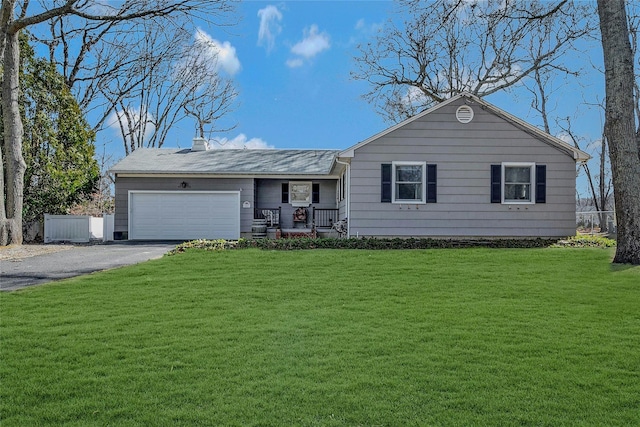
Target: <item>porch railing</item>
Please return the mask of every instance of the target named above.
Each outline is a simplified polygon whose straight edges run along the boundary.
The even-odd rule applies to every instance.
[[[254,219],[263,219],[267,221],[267,227],[280,227],[281,221],[281,207],[277,208],[256,208],[254,211]]]
[[[339,220],[339,209],[315,208],[314,206],[312,216],[313,214],[313,225],[317,228],[332,228],[333,224]]]

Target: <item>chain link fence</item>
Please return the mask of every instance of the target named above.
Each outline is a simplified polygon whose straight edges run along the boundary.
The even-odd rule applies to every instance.
[[[584,234],[604,234],[615,235],[616,231],[616,224],[615,211],[589,211],[585,212],[576,212],[576,224],[578,232]]]

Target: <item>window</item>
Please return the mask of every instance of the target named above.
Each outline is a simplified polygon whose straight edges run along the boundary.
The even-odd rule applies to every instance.
[[[320,203],[320,183],[302,182],[295,182],[284,182],[281,186],[281,203],[290,203],[294,206],[308,206],[312,203]]]
[[[504,181],[503,184],[503,201],[520,203],[527,202],[532,202],[533,164],[502,164]]]
[[[304,207],[309,206],[312,202],[312,183],[304,181],[289,181],[289,203],[293,206],[299,207],[304,206]]]
[[[437,169],[435,164],[427,164],[423,162],[394,162],[393,164],[381,164],[381,202],[391,203],[417,204],[428,203],[436,203],[437,189],[436,181],[437,177]]]
[[[546,203],[546,165],[537,165],[534,163],[503,163],[500,165],[492,165],[491,178],[491,203],[521,204]]]
[[[394,202],[407,203],[423,203],[425,199],[425,188],[424,184],[425,178],[425,167],[424,163],[399,163],[393,163],[393,190],[392,197]]]
[[[337,184],[337,201],[341,201],[345,199],[345,190],[346,176],[344,172],[343,172],[340,176],[339,180]]]

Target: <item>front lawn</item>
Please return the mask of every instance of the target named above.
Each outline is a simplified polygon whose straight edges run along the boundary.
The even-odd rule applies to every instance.
[[[436,425],[640,425],[640,267],[611,266],[609,249],[478,249],[389,251],[329,250],[281,252],[252,250],[192,251],[143,264],[0,295],[0,423],[3,427],[35,425],[155,425],[371,426]]]

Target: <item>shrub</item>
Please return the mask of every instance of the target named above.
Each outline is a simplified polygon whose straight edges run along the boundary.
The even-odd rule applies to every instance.
[[[615,247],[616,245],[616,241],[605,237],[594,235],[575,235],[577,236],[572,236],[565,240],[561,240],[552,246],[557,247],[598,247],[602,248]]]
[[[548,247],[557,243],[557,239],[489,239],[485,240],[473,239],[466,240],[450,239],[408,238],[350,238],[346,239],[330,238],[293,238],[289,239],[241,239],[237,241],[215,240],[195,240],[178,245],[169,255],[183,252],[189,249],[199,249],[211,251],[230,249],[256,248],[266,250],[298,250],[321,249],[365,249],[374,250],[397,249],[422,249],[479,247],[500,248],[533,248]]]
[[[184,252],[188,249],[200,249],[208,251],[219,251],[227,249],[232,249],[243,242],[244,238],[237,241],[228,241],[223,239],[211,240],[201,239],[189,241],[176,246],[173,250],[168,253],[168,255],[173,255]]]

